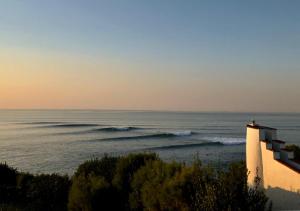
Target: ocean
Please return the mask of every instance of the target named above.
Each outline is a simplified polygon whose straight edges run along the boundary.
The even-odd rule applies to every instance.
[[[87,159],[100,158],[106,154],[115,156],[139,152],[156,152],[163,160],[190,163],[197,157],[204,163],[214,166],[225,166],[232,161],[245,160],[245,142],[246,124],[255,119],[257,123],[278,129],[278,137],[290,144],[300,144],[300,114],[288,113],[222,113],[176,112],[120,111],[96,110],[0,110],[0,162],[4,162],[20,170],[35,173],[56,173],[72,175],[78,166]]]

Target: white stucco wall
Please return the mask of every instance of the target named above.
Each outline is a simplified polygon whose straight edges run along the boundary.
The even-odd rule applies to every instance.
[[[255,185],[254,182],[256,176],[260,176],[258,177],[262,179],[263,177],[263,169],[262,156],[260,142],[260,138],[262,138],[262,134],[259,130],[251,128],[247,128],[246,141],[247,139],[246,150],[246,163],[249,173],[248,177],[248,181],[249,185]],[[263,181],[261,181],[262,186],[263,185]]]
[[[278,161],[274,159],[273,151],[269,150],[266,149],[266,143],[262,142],[261,141],[262,154],[264,170],[263,174],[264,182],[264,186],[265,188],[272,187],[279,187],[285,190],[295,192],[300,191],[300,174],[297,172],[284,165]]]
[[[253,182],[256,175],[256,168],[259,168],[259,172],[258,176],[260,177],[262,182],[261,184],[264,188],[268,197],[272,200],[273,208],[275,210],[300,210],[300,174],[296,171],[290,168],[285,165],[274,159],[274,151],[267,149],[267,143],[260,140],[271,139],[277,139],[276,131],[272,130],[249,128],[248,126],[247,131],[246,154],[246,159],[248,171],[250,171],[248,179],[248,182],[250,186],[254,184]]]

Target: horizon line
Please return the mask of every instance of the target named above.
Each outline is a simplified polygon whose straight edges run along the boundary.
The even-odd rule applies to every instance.
[[[176,110],[152,109],[110,109],[102,108],[104,109],[98,108],[0,108],[0,111],[6,111],[4,110],[11,111],[65,111],[111,111],[132,112],[155,112],[184,113],[254,113],[261,114],[259,113],[270,114],[300,114],[300,111],[296,112],[284,111],[232,111],[212,110],[208,111],[202,110]]]

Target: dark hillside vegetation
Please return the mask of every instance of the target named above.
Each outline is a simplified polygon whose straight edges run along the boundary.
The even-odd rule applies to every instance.
[[[70,186],[71,188],[71,182],[68,176],[62,176],[55,174],[48,174],[34,175],[27,173],[18,172],[17,170],[10,167],[5,164],[0,164],[0,210],[33,210],[31,211],[40,210],[56,210],[60,211],[67,210],[67,202]]]
[[[300,162],[300,147],[296,145],[292,145],[294,144],[290,145],[287,145],[285,148],[288,150],[290,150],[294,152],[294,159],[298,162]]]
[[[244,161],[233,163],[225,170],[219,170],[203,165],[197,160],[191,165],[175,162],[170,163],[162,161],[155,153],[140,153],[119,157],[104,156],[100,159],[89,160],[80,165],[72,178],[55,174],[34,175],[21,172],[4,164],[0,164],[0,210],[61,210],[82,211],[105,210],[189,210],[193,211],[208,210],[265,210],[267,199],[263,192],[257,188],[248,188],[247,183],[247,172]]]

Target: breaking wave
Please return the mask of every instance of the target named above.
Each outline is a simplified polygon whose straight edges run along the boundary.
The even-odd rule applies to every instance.
[[[161,138],[159,139],[166,138],[172,138],[184,136],[190,136],[194,134],[193,132],[189,131],[190,132],[186,131],[185,132],[183,131],[181,132],[177,131],[178,132],[159,133],[155,134],[143,135],[132,136],[116,137],[111,138],[99,139],[96,141],[113,141],[130,140],[148,139]]]
[[[177,136],[190,136],[194,134],[195,134],[195,133],[189,130],[185,130],[187,131],[182,131],[168,132],[168,134],[171,134]]]
[[[222,143],[224,145],[236,145],[245,144],[246,142],[245,138],[241,138],[225,137],[206,137],[202,139],[204,139],[204,140],[213,142],[214,143]]]
[[[66,132],[62,133],[57,133],[61,135],[61,134],[65,135],[72,134],[70,135],[79,134],[87,134],[91,133],[112,132],[126,132],[136,130],[140,130],[144,128],[134,127],[103,127],[101,128],[95,128],[87,130],[81,131]],[[96,125],[94,126],[98,126],[100,125]],[[80,127],[79,125],[78,127]]]
[[[171,145],[156,147],[147,148],[146,150],[163,150],[174,149],[189,148],[193,147],[210,146],[216,146],[225,145],[220,142],[206,142],[204,143],[199,143],[187,144]]]

